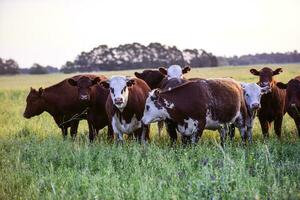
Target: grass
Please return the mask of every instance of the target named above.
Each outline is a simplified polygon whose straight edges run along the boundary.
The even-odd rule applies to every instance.
[[[255,122],[254,133],[254,144],[250,146],[242,146],[239,134],[233,142],[227,142],[224,150],[220,148],[218,133],[210,131],[205,131],[198,145],[184,148],[179,144],[171,148],[165,131],[160,139],[156,133],[156,125],[151,127],[151,143],[145,146],[132,141],[127,141],[123,146],[110,145],[105,139],[105,128],[94,144],[89,144],[87,136],[87,125],[84,121],[80,123],[79,133],[75,141],[68,139],[63,141],[60,131],[49,114],[44,114],[26,121],[22,116],[25,105],[25,100],[30,86],[37,87],[41,86],[46,87],[72,75],[55,74],[51,75],[31,76],[27,75],[0,77],[0,199],[300,199],[300,142],[296,135],[296,128],[290,117],[286,114],[283,124],[283,139],[279,141],[272,130],[270,140],[263,140],[258,122]],[[241,81],[255,82],[258,78],[249,74],[249,67],[223,67],[215,68],[192,69],[188,77],[226,77],[230,76]],[[285,72],[275,78],[285,82],[300,73],[300,64],[282,66]],[[121,74],[131,75],[133,71],[103,73],[106,75]]]

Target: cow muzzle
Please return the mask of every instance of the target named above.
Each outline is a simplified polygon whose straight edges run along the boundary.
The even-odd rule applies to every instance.
[[[80,95],[80,98],[78,98],[82,101],[86,101],[89,100],[89,95]]]
[[[115,98],[114,101],[115,104],[118,105],[122,105],[124,102],[123,98]]]
[[[251,109],[256,110],[260,108],[260,104],[258,103],[254,103],[251,105]]]

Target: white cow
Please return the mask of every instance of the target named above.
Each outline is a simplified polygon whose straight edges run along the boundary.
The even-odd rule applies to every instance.
[[[254,83],[246,83],[242,82],[240,83],[243,89],[244,93],[244,97],[247,109],[247,111],[248,117],[246,121],[247,133],[248,139],[251,144],[252,142],[252,132],[254,119],[256,115],[257,110],[261,107],[260,100],[261,102],[261,97],[262,95],[270,92],[271,91],[269,86],[261,87],[258,84]],[[234,126],[232,126],[230,131],[231,131],[230,135],[232,139],[234,135]]]

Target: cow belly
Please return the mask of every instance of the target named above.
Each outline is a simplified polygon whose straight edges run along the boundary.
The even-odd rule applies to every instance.
[[[139,128],[141,128],[142,124],[141,121],[138,120],[135,115],[133,117],[130,122],[131,123],[127,123],[125,122],[127,121],[119,119],[115,114],[112,119],[112,126],[115,133],[125,133],[130,134]]]
[[[239,116],[240,116],[240,112],[237,112],[235,116],[230,120],[227,122],[221,122],[217,120],[212,119],[211,111],[210,113],[208,110],[206,117],[206,122],[205,129],[212,130],[217,130],[223,127],[225,124],[234,123]]]
[[[183,135],[188,136],[190,136],[196,133],[197,133],[198,129],[198,123],[200,123],[196,120],[194,120],[190,118],[189,119],[185,119],[183,124],[179,124],[177,127],[178,131]]]

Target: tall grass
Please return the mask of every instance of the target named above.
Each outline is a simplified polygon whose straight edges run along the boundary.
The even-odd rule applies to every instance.
[[[241,140],[238,134],[233,142],[227,142],[224,150],[220,148],[218,133],[210,131],[205,131],[198,145],[190,147],[183,147],[179,144],[171,147],[165,131],[160,139],[156,133],[156,126],[151,126],[151,142],[146,145],[140,145],[133,141],[128,141],[123,145],[116,145],[108,143],[105,138],[106,128],[92,145],[88,142],[86,122],[81,121],[78,135],[75,141],[69,139],[63,140],[60,131],[55,124],[52,118],[46,113],[28,120],[22,117],[25,105],[25,100],[30,86],[37,87],[41,86],[45,87],[72,75],[57,74],[53,75],[31,76],[27,75],[7,77],[0,77],[0,199],[300,199],[300,144],[293,122],[286,114],[283,125],[283,138],[280,142],[272,131],[270,139],[266,141],[263,140],[258,122],[255,122],[254,133],[254,144],[250,146],[241,146]],[[187,77],[232,77],[238,80],[252,82],[258,81],[256,77],[249,74],[249,67],[224,67],[218,68],[193,69]],[[300,73],[300,65],[288,65],[283,68],[284,72],[275,78],[285,82]],[[134,71],[103,73],[109,76],[113,73],[130,75]]]

